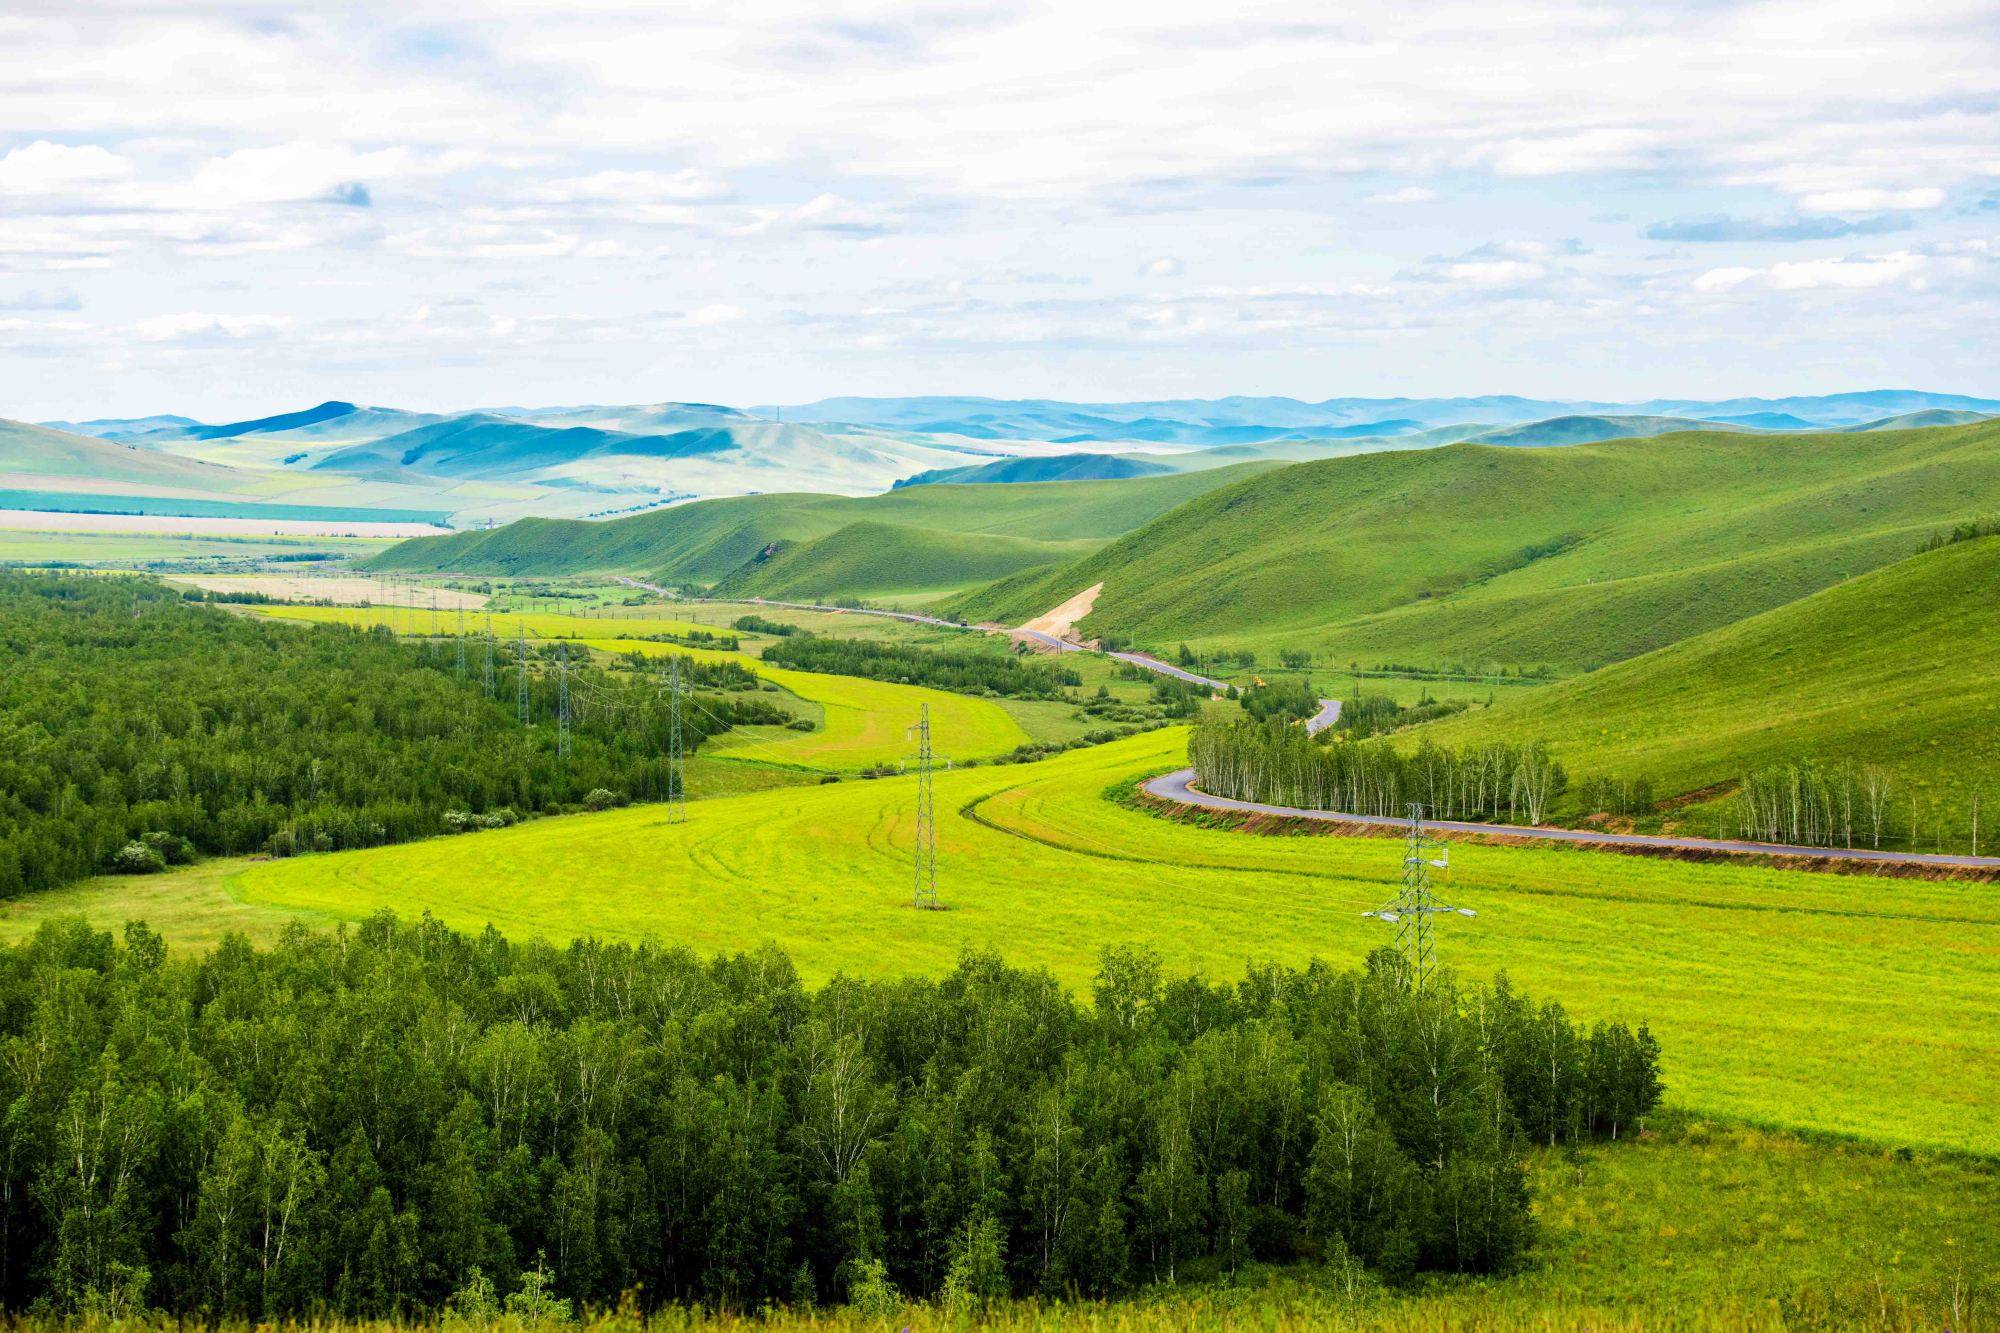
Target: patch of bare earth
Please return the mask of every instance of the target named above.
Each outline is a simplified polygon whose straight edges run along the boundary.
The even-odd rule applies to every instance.
[[[1035,631],[1074,641],[1076,623],[1090,614],[1104,587],[1100,581],[1020,627],[1024,630]]]

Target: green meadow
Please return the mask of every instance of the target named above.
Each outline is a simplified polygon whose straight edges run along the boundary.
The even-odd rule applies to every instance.
[[[383,909],[475,930],[491,923],[512,937],[664,939],[707,953],[779,943],[814,981],[839,973],[945,972],[965,948],[994,947],[1010,960],[1046,966],[1072,987],[1087,982],[1106,943],[1146,943],[1170,969],[1234,976],[1251,960],[1350,962],[1389,942],[1388,929],[1361,916],[1394,896],[1402,849],[1395,839],[1269,838],[1168,820],[1105,797],[1106,791],[1179,762],[1185,733],[1174,728],[1028,765],[956,770],[937,779],[943,913],[909,910],[914,780],[898,778],[779,789],[694,803],[686,824],[667,824],[656,806],[536,821],[510,829],[351,853],[215,866],[143,881],[100,879],[49,898],[10,903],[4,929],[17,936],[52,915],[80,911],[106,924],[149,913],[186,876],[189,902],[164,929],[197,940],[230,926],[269,936],[292,921],[357,921]],[[2000,905],[1986,886],[1780,871],[1743,863],[1700,865],[1562,849],[1456,847],[1442,891],[1480,916],[1446,926],[1442,952],[1449,965],[1480,976],[1504,969],[1534,991],[1560,995],[1576,1014],[1647,1020],[1669,1053],[1670,1100],[1697,1113],[1917,1147],[2000,1153],[2000,1010]]]

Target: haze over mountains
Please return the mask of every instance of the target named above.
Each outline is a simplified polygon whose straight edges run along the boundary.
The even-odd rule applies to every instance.
[[[808,404],[744,409],[694,402],[532,408],[513,406],[434,414],[337,400],[263,418],[211,424],[172,414],[0,428],[0,490],[328,505],[426,514],[450,526],[474,526],[526,516],[602,518],[699,498],[779,492],[862,496],[910,485],[1139,478],[1254,461],[1292,462],[1471,441],[1520,446],[1576,444],[1695,431],[1856,431],[1965,422],[2000,413],[2000,401],[1902,389],[1818,396],[1600,403],[1493,396],[1425,399],[1240,397],[1093,404],[966,397],[834,398]]]

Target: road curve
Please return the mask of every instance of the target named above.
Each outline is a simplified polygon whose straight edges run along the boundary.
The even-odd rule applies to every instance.
[[[1968,869],[2000,869],[2000,857],[1979,857],[1856,849],[1837,849],[1766,843],[1448,821],[1426,821],[1426,828],[1441,831],[1523,838],[1599,847],[1709,852],[1749,856],[1771,856]],[[1398,817],[1360,815],[1236,800],[1204,793],[1193,785],[1196,775],[1190,767],[1153,778],[1141,785],[1148,794],[1181,805],[1204,809],[1374,827],[1402,827],[1407,821]]]
[[[712,601],[831,613],[882,617],[906,622],[981,633],[1003,633],[1031,640],[1060,654],[1079,652],[1101,652],[1042,631],[1023,628],[1011,629],[992,629],[922,614],[870,608],[844,607],[760,598],[683,598],[665,588],[628,577],[614,575],[614,581],[671,599],[704,602]],[[1143,653],[1118,651],[1102,655],[1163,675],[1220,691],[1228,688],[1227,683],[1190,672]],[[1334,701],[1321,701],[1331,704],[1337,718],[1339,705]]]

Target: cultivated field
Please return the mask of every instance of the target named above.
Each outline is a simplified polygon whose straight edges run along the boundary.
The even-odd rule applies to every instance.
[[[914,782],[905,778],[778,790],[695,804],[685,825],[668,826],[652,806],[531,823],[505,831],[343,854],[197,871],[228,923],[274,933],[290,920],[357,920],[385,908],[475,930],[490,921],[511,936],[662,938],[706,952],[780,943],[814,980],[839,972],[945,971],[965,947],[992,945],[1016,962],[1044,964],[1070,985],[1085,984],[1105,943],[1141,941],[1159,950],[1169,967],[1236,976],[1248,960],[1357,959],[1390,941],[1389,929],[1360,915],[1394,896],[1402,845],[1391,839],[1267,838],[1177,823],[1104,799],[1106,789],[1179,763],[1185,734],[1176,728],[1026,766],[957,770],[937,782],[945,913],[915,913],[907,905]],[[1472,974],[1505,969],[1537,993],[1559,994],[1578,1014],[1648,1020],[1670,1054],[1670,1099],[1700,1112],[1911,1145],[2000,1153],[2000,1012],[2000,906],[1984,886],[1778,872],[1747,865],[1700,865],[1562,850],[1471,846],[1456,849],[1444,892],[1481,915],[1445,928],[1444,958]],[[125,894],[171,895],[171,879],[96,881],[63,895],[61,906],[107,922],[148,913]],[[170,928],[196,939],[215,930],[192,905]],[[6,929],[21,932],[48,913],[34,902],[15,905]]]
[[[489,599],[484,595],[447,588],[418,587],[407,584],[387,584],[366,577],[331,575],[229,574],[225,575],[175,575],[170,581],[222,592],[256,593],[280,600],[325,601],[351,604],[365,602],[423,608],[427,616],[432,603],[445,610],[482,608]]]

